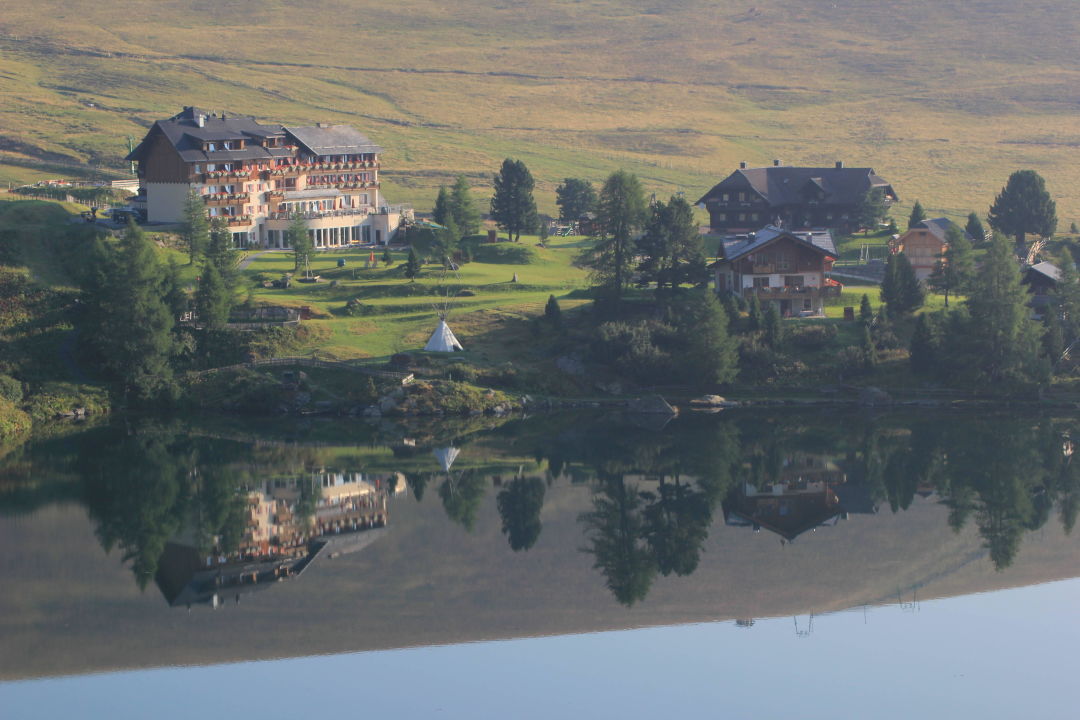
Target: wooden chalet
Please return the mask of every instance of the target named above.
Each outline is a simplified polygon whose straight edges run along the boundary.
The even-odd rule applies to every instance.
[[[739,163],[741,167],[715,186],[697,201],[709,211],[711,229],[716,232],[741,232],[768,224],[788,228],[821,227],[847,231],[854,230],[854,213],[866,193],[873,188],[881,188],[887,205],[898,199],[890,184],[876,174],[872,168],[845,168],[841,161],[831,168],[787,167],[774,160],[773,167],[747,168],[745,163]]]
[[[903,252],[910,262],[918,280],[925,282],[943,260],[948,247],[948,228],[956,226],[950,219],[942,217],[923,221],[889,242],[890,252],[895,253]],[[960,227],[968,241],[974,243],[974,239]]]
[[[756,295],[760,303],[775,302],[782,317],[824,315],[824,298],[839,296],[841,286],[826,277],[836,259],[836,252],[831,233],[826,230],[788,232],[774,226],[767,226],[753,233],[725,238],[721,246],[722,256],[710,266],[714,273],[717,293],[731,293],[747,299]]]

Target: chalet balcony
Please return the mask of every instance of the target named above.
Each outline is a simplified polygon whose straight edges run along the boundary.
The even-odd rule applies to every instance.
[[[219,170],[204,172],[201,177],[203,183],[208,183],[219,182],[225,180],[243,180],[250,179],[253,173],[249,170],[233,169],[235,170]]]
[[[244,215],[240,216],[236,216],[226,217],[226,224],[231,227],[236,226],[247,226],[251,224],[252,220],[251,216]]]
[[[744,288],[743,297],[747,299],[756,296],[759,301],[778,300],[829,298],[836,298],[840,297],[841,288],[833,286],[819,287],[787,286],[756,288]]]

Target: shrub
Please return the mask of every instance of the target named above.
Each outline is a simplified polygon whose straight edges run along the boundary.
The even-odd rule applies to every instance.
[[[13,403],[19,403],[23,398],[23,387],[20,381],[8,375],[0,375],[0,398],[3,398]]]
[[[807,351],[821,350],[827,347],[836,340],[838,332],[834,325],[801,325],[797,324],[788,329],[786,341],[793,347]]]
[[[532,264],[540,260],[537,251],[530,246],[513,243],[480,244],[472,252],[472,259],[477,262],[493,264],[510,264],[519,265]]]

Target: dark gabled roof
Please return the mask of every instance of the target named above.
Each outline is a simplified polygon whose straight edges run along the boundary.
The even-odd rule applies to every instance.
[[[309,151],[313,154],[322,156],[329,155],[368,153],[381,153],[382,149],[353,127],[346,125],[325,125],[321,124],[316,126],[286,128],[287,132]]]
[[[185,162],[221,162],[290,156],[291,152],[285,148],[266,148],[260,145],[250,144],[239,150],[219,150],[209,153],[202,149],[205,142],[220,142],[228,140],[251,140],[284,135],[283,126],[261,124],[251,117],[213,114],[195,107],[185,107],[183,111],[169,119],[156,122],[144,139],[127,157],[128,161],[141,160],[150,139],[157,133],[163,134]]]
[[[750,253],[757,251],[781,237],[787,237],[825,255],[836,257],[836,251],[831,233],[827,230],[817,230],[805,232],[789,232],[775,226],[768,225],[745,239],[730,237],[722,240],[723,260],[729,262],[734,261]]]
[[[1060,282],[1061,278],[1061,270],[1055,265],[1049,262],[1044,261],[1031,266],[1026,271],[1037,273],[1049,279],[1055,283]]]
[[[927,229],[938,238],[941,242],[947,242],[947,231],[950,226],[960,227],[944,216],[939,218],[927,219],[917,224],[916,227],[921,227]],[[970,242],[975,243],[974,238],[965,230],[961,229],[966,239]]]
[[[871,188],[878,187],[891,191],[891,185],[875,173],[872,168],[818,168],[774,166],[770,167],[739,169],[715,186],[697,202],[704,203],[714,199],[717,193],[725,191],[752,189],[772,206],[780,206],[804,203],[800,193],[808,183],[812,183],[826,193],[822,203],[826,205],[850,205],[858,202],[864,193]]]

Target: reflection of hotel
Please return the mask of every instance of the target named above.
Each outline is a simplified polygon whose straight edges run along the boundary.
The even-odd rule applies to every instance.
[[[751,527],[756,531],[763,528],[779,535],[789,543],[802,533],[824,526],[834,525],[844,513],[864,511],[867,504],[853,492],[844,492],[847,479],[845,473],[830,460],[823,456],[797,453],[785,458],[782,467],[776,476],[756,484],[746,480],[723,504],[725,523],[732,526]]]
[[[328,551],[336,555],[361,549],[380,536],[388,521],[388,495],[405,489],[403,478],[391,473],[372,474],[321,470],[309,475],[271,478],[246,493],[244,511],[245,524],[237,551],[225,554],[217,547],[201,553],[191,537],[178,537],[167,543],[155,580],[170,605],[209,604],[216,608],[225,598],[234,597],[238,603],[241,595],[269,587],[271,583],[300,575],[321,553]]]

